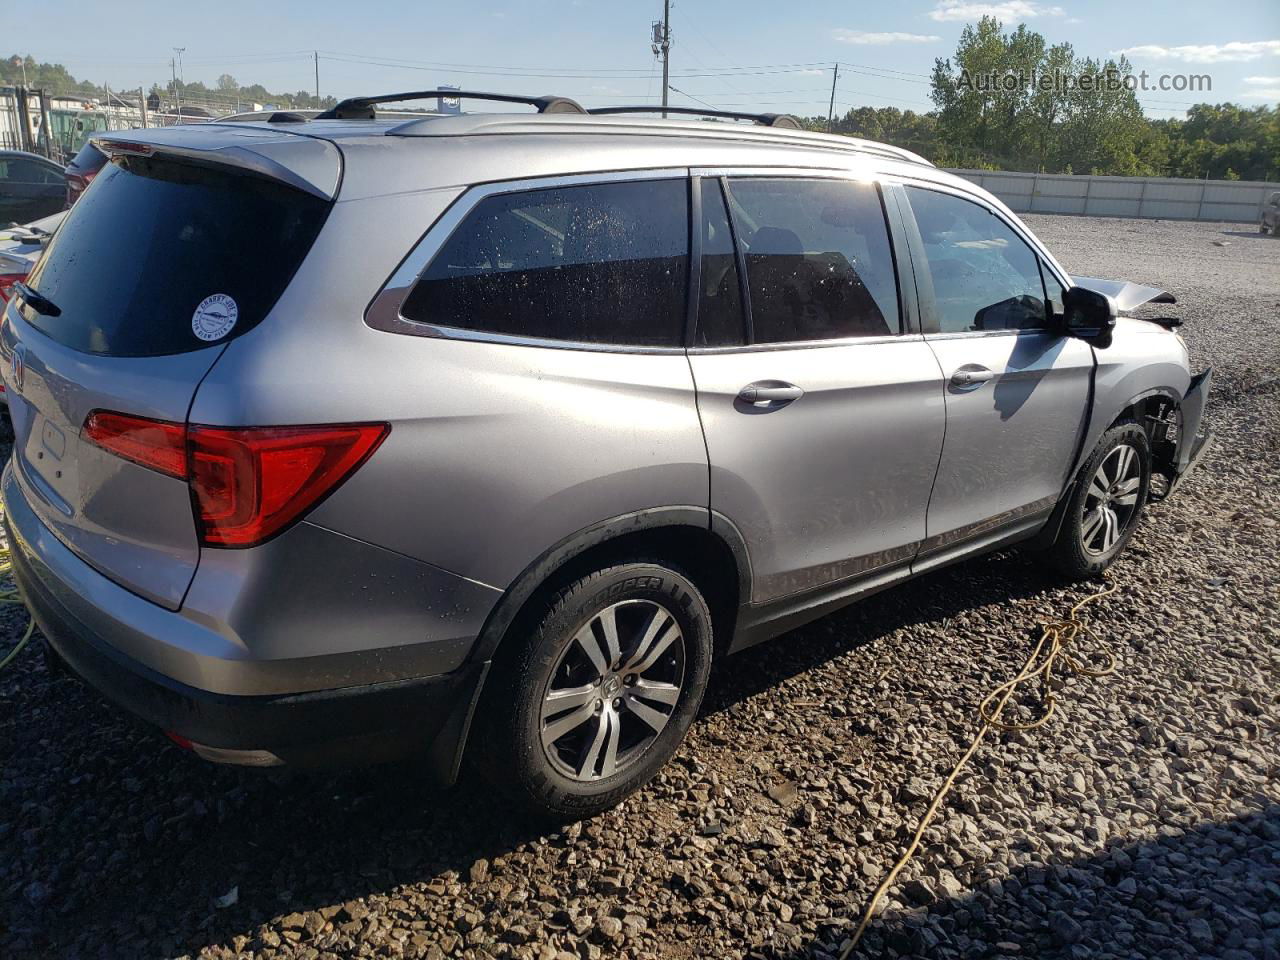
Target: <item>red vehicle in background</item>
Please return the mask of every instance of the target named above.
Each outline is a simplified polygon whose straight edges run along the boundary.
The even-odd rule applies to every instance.
[[[91,143],[87,142],[65,168],[64,173],[66,184],[66,209],[70,208],[100,170],[106,165],[107,159],[106,155]]]

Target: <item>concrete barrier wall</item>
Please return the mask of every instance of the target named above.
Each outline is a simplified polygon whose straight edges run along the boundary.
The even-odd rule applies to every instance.
[[[1263,206],[1272,193],[1280,192],[1280,183],[1248,181],[1196,180],[1165,178],[1057,175],[1014,172],[953,169],[949,171],[984,187],[1017,212],[1049,213],[1132,218],[1152,218],[1215,221],[1258,222]]]

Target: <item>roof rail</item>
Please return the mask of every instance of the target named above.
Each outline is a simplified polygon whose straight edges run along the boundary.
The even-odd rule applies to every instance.
[[[754,113],[682,106],[637,105],[594,108],[585,112],[594,115],[625,114],[634,113],[672,113],[684,115],[707,116],[751,121],[764,126],[798,129],[804,129],[799,121],[792,115],[768,113]]]
[[[525,104],[536,107],[539,113],[588,113],[583,107],[571,99],[549,95],[539,97],[443,89],[429,90],[349,98],[342,101],[329,110],[317,115],[314,119],[375,119],[374,105],[382,103],[441,98],[472,99]]]

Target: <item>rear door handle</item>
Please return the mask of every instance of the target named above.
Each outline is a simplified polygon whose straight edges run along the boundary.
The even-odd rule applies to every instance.
[[[744,386],[738,393],[738,400],[758,407],[773,406],[783,406],[800,398],[804,392],[800,387],[783,381],[771,380],[761,380]]]
[[[950,381],[952,385],[958,387],[975,386],[988,381],[994,377],[994,373],[987,368],[974,364],[970,364],[958,369],[952,374]]]

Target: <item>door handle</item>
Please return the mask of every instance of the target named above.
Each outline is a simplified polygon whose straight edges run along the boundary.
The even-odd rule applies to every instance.
[[[746,385],[738,392],[738,400],[758,407],[773,406],[783,406],[800,398],[804,392],[802,388],[786,382],[773,380],[763,380]]]
[[[975,386],[988,381],[994,377],[994,373],[987,368],[977,365],[967,365],[955,371],[950,378],[951,385],[958,387]]]

